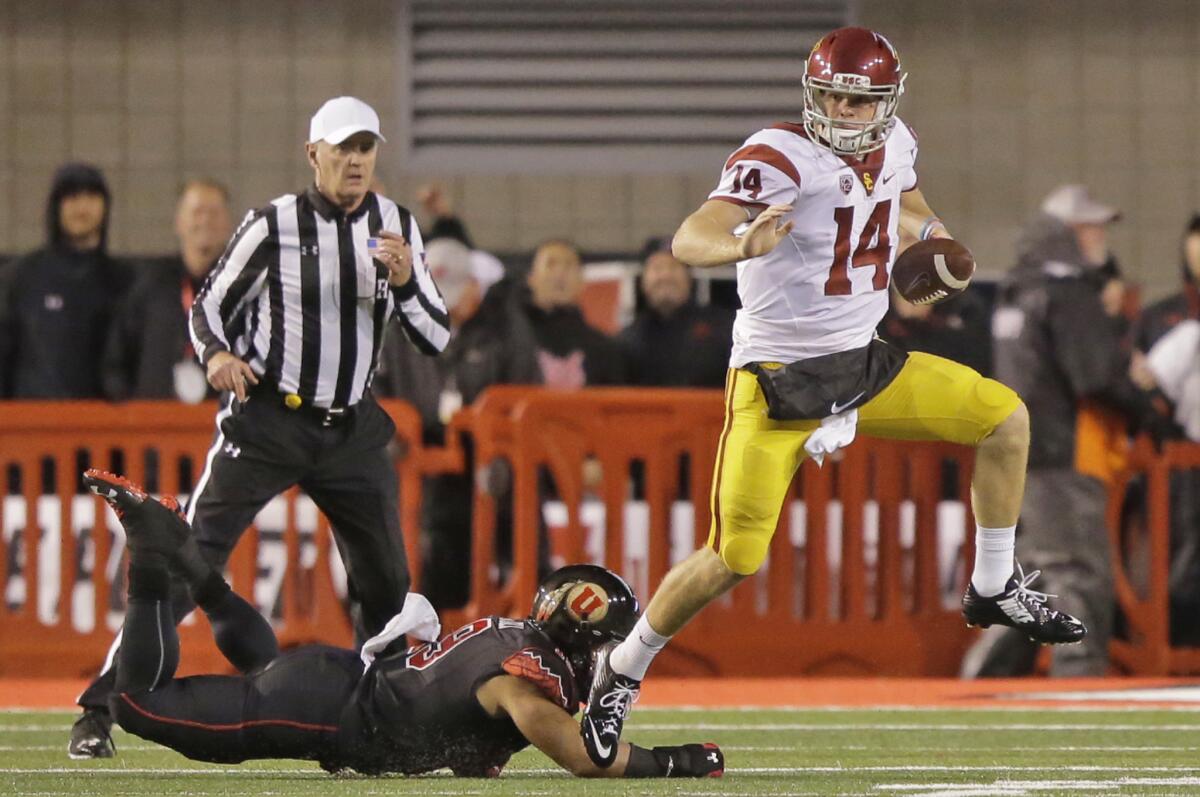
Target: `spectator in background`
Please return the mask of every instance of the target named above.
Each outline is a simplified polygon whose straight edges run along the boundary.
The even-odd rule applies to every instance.
[[[585,322],[579,303],[583,282],[581,255],[573,243],[553,239],[538,246],[526,279],[507,278],[495,284],[485,296],[477,313],[464,325],[450,355],[454,383],[462,403],[469,404],[488,386],[500,384],[541,385],[558,389],[573,389],[596,385],[619,385],[625,381],[625,366],[619,343]],[[496,520],[497,564],[503,580],[511,564],[511,474],[504,462],[480,463],[478,488],[495,497],[498,514]],[[584,488],[596,488],[602,476],[596,461],[590,460],[584,465]],[[549,572],[549,549],[545,526],[540,529],[539,570]],[[539,481],[539,491],[548,499],[554,488],[545,477]]]
[[[463,221],[456,213],[448,193],[440,183],[428,183],[417,189],[417,199],[426,217],[428,233],[426,243],[439,239],[457,240],[470,250],[471,274],[483,294],[506,274],[503,263],[491,253],[475,248],[466,226]]]
[[[551,240],[539,245],[526,280],[505,279],[492,287],[474,317],[464,325],[453,361],[455,381],[465,403],[471,403],[482,390],[491,384],[527,384],[569,389],[593,385],[616,385],[625,381],[625,363],[618,343],[586,322],[578,302],[583,285],[582,262],[578,248],[564,240]]]
[[[1200,214],[1192,216],[1185,229],[1181,249],[1181,290],[1147,308],[1139,320],[1134,337],[1136,349],[1130,374],[1135,382],[1149,394],[1152,402],[1177,425],[1172,436],[1200,442],[1200,279]],[[1172,471],[1170,481],[1170,556],[1169,587],[1172,643],[1184,645],[1200,645],[1200,474],[1200,469]]]
[[[1001,287],[1000,303],[993,317],[996,377],[1015,388],[1030,410],[1031,444],[1026,489],[1017,544],[1018,559],[1043,571],[1047,592],[1059,596],[1064,610],[1080,618],[1090,631],[1081,644],[1054,648],[1051,669],[1052,676],[1101,676],[1107,672],[1114,603],[1110,556],[1105,521],[1107,486],[1125,444],[1125,421],[1139,417],[1141,406],[1126,376],[1128,358],[1122,350],[1119,323],[1106,309],[1102,295],[1116,265],[1107,245],[1107,226],[1119,218],[1119,212],[1091,198],[1082,186],[1068,185],[1055,190],[1043,202],[1040,215],[1025,229],[1018,247],[1018,263]],[[1032,670],[1037,647],[1020,632],[992,627],[968,653],[962,670],[966,676],[1024,675]]]
[[[456,214],[447,191],[443,185],[433,182],[420,186],[417,191],[417,200],[426,217],[426,227],[429,231],[426,240],[430,242],[439,238],[450,238],[458,241],[470,249],[475,248],[462,220]]]
[[[0,278],[0,397],[31,399],[85,399],[102,397],[101,360],[113,310],[129,284],[129,267],[107,255],[107,238],[111,200],[105,179],[97,167],[82,163],[67,163],[55,172],[46,208],[47,245],[5,266]]]
[[[1182,244],[1180,273],[1182,282],[1180,291],[1157,302],[1144,310],[1139,320],[1135,337],[1136,348],[1142,352],[1147,352],[1168,332],[1183,320],[1200,320],[1200,213],[1191,217],[1185,229]]]
[[[688,267],[671,255],[669,239],[650,239],[643,251],[643,269],[639,282],[645,303],[631,324],[622,331],[619,339],[624,348],[629,368],[630,382],[635,385],[681,387],[721,387],[725,382],[732,342],[733,314],[721,308],[697,305],[692,295],[693,282]]]
[[[893,289],[889,311],[881,323],[879,331],[883,337],[906,351],[922,351],[946,358],[970,367],[986,376],[992,376],[992,345],[987,307],[984,302],[974,290],[968,290],[956,297],[936,304],[916,305],[907,301]]]
[[[187,181],[178,198],[174,226],[181,248],[177,255],[152,263],[139,275],[123,304],[109,336],[104,365],[105,394],[112,400],[174,398],[193,404],[216,394],[208,385],[203,368],[198,365],[188,333],[188,310],[233,233],[227,188],[214,180],[201,178]]]

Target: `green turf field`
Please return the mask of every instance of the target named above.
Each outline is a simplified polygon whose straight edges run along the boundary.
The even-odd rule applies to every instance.
[[[0,795],[283,795],[517,795],[524,797],[565,794],[706,795],[940,795],[944,797],[983,797],[987,795],[1200,795],[1200,712],[1181,711],[827,710],[639,710],[634,713],[626,737],[645,745],[714,740],[725,748],[728,769],[723,779],[654,781],[574,781],[553,770],[545,757],[532,751],[517,755],[499,780],[467,780],[438,775],[416,778],[332,778],[308,763],[277,761],[222,767],[195,763],[118,731],[118,757],[105,762],[71,762],[64,753],[71,714],[32,712],[0,713]]]

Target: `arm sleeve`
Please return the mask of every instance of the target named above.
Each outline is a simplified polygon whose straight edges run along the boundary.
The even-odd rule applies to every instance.
[[[450,340],[450,321],[444,301],[434,282],[426,261],[422,238],[414,220],[410,225],[408,236],[412,254],[412,275],[404,285],[391,288],[395,304],[395,313],[406,335],[418,350],[427,355],[436,355],[445,349]],[[396,214],[385,219],[385,229],[404,234]]]
[[[189,328],[194,348],[200,361],[206,365],[216,353],[230,350],[230,343],[226,332],[232,322],[261,291],[266,278],[269,253],[279,246],[271,230],[269,214],[273,209],[265,211],[251,211],[244,220],[194,302],[191,310]]]
[[[739,205],[755,213],[764,209],[770,205],[794,201],[799,191],[801,178],[794,164],[778,149],[762,143],[747,143],[728,158],[723,168],[718,185],[710,194],[709,198]]]

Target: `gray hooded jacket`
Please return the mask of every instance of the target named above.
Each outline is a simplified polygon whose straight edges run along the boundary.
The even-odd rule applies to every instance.
[[[992,325],[996,377],[1019,393],[1026,404],[1031,418],[1030,468],[1058,468],[1074,466],[1077,411],[1080,400],[1095,399],[1134,416],[1127,376],[1128,355],[1123,351],[1119,325],[1105,313],[1099,294],[1104,281],[1099,269],[1085,265],[1072,230],[1051,216],[1040,215],[1025,228],[1018,243],[1018,262],[1003,281]]]

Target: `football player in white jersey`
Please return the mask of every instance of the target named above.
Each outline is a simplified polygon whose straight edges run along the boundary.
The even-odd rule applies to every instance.
[[[602,766],[611,761],[623,722],[652,658],[698,611],[762,566],[794,471],[806,455],[819,459],[861,434],[896,439],[949,441],[976,447],[971,503],[977,523],[975,564],[962,609],[969,625],[1013,625],[1041,643],[1077,643],[1087,631],[1076,618],[1048,607],[1045,595],[1027,588],[1031,579],[1014,572],[1014,535],[1022,499],[1029,438],[1029,416],[1017,393],[963,365],[924,353],[906,354],[874,337],[887,308],[890,272],[902,234],[908,240],[951,236],[916,187],[917,137],[896,115],[905,77],[894,49],[882,35],[863,28],[842,28],[823,37],[812,50],[804,71],[802,123],[775,125],[754,134],[726,160],[719,184],[704,204],[683,222],[673,241],[674,255],[695,268],[736,264],[740,300],[726,389],[726,416],[714,471],[709,543],[668,573],[634,630],[622,644],[601,651],[581,731],[592,761]]]

